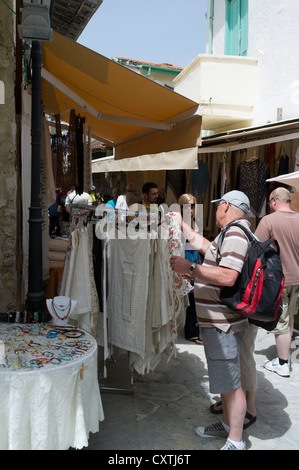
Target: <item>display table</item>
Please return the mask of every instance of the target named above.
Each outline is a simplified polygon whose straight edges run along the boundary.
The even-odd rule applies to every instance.
[[[0,450],[65,450],[71,447],[79,449],[88,445],[89,432],[98,432],[100,423],[104,418],[97,373],[97,343],[91,335],[77,328],[71,327],[58,327],[48,324],[12,324],[0,323],[0,339],[5,345],[5,355],[4,362],[0,367]]]

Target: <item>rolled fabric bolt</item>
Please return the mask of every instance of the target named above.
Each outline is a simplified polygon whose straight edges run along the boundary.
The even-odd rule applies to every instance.
[[[5,362],[5,347],[3,341],[0,340],[0,364],[4,364]]]

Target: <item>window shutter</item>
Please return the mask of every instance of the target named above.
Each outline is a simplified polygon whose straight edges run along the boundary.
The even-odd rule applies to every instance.
[[[225,55],[240,55],[245,56],[247,55],[248,35],[248,0],[226,0],[225,37]]]

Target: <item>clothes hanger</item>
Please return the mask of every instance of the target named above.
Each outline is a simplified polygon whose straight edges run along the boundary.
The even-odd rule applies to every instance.
[[[253,162],[259,159],[258,158],[256,155],[256,150],[254,147],[253,155],[248,159],[246,159],[247,164],[248,163]]]

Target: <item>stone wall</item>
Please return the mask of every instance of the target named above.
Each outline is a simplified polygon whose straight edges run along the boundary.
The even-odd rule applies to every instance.
[[[4,83],[5,91],[5,103],[0,105],[0,313],[17,309],[17,287],[18,283],[17,266],[18,253],[17,240],[17,220],[18,212],[17,208],[18,190],[17,137],[17,131],[15,105],[15,14],[2,2],[0,2],[0,80]],[[9,7],[15,10],[14,2],[8,0]]]

